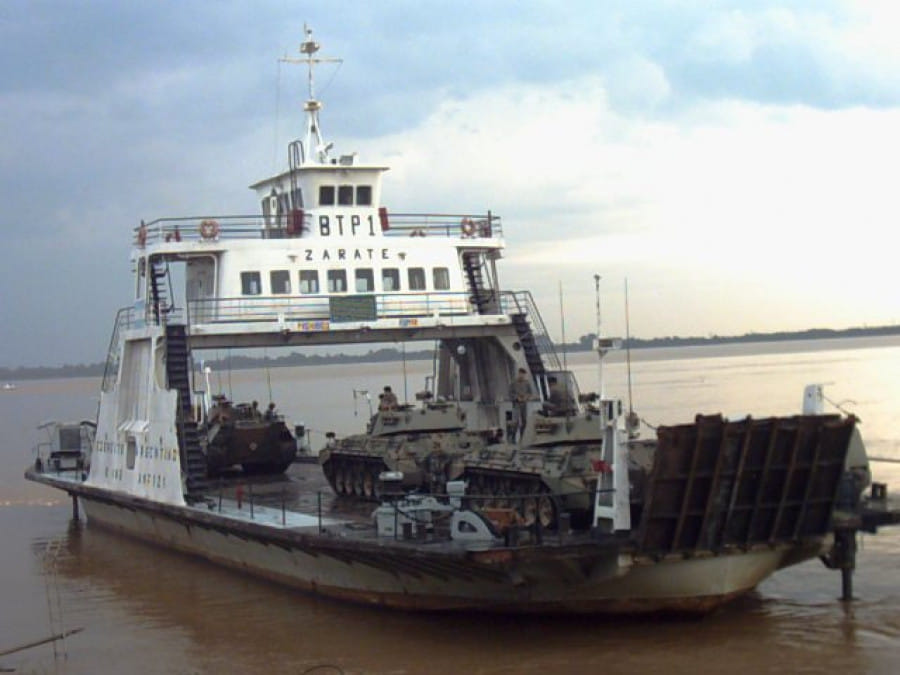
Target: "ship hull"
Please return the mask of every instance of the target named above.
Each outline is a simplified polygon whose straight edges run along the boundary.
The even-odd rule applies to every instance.
[[[427,554],[386,543],[364,547],[328,533],[301,534],[233,520],[190,507],[144,504],[134,498],[90,489],[91,495],[80,490],[80,501],[90,524],[307,592],[368,605],[409,610],[449,611],[470,610],[524,613],[634,614],[666,612],[706,613],[747,592],[778,569],[813,557],[821,553],[821,541],[703,557],[654,560],[631,554],[620,546],[583,545],[549,550],[545,547],[472,552],[460,555]]]

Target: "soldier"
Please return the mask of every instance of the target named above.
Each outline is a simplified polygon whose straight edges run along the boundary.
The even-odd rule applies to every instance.
[[[549,377],[546,383],[550,385],[550,391],[544,404],[544,413],[548,415],[567,415],[569,407],[566,395],[559,383],[555,377]]]
[[[508,432],[509,436],[508,440],[512,443],[520,441],[524,433],[527,421],[527,403],[534,398],[534,394],[531,382],[526,370],[523,368],[519,368],[516,378],[511,382],[509,397],[513,404],[513,422]]]
[[[554,416],[571,415],[574,409],[574,403],[568,393],[567,388],[561,387],[555,377],[548,377],[549,391],[548,399],[544,404],[544,413],[548,415]]]
[[[390,386],[385,386],[383,392],[380,396],[379,410],[385,411],[396,410],[398,406],[398,401],[396,396],[392,391]]]

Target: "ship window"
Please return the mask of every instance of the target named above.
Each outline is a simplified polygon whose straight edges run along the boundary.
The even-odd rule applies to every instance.
[[[299,275],[299,289],[301,294],[315,294],[319,293],[319,279],[317,270],[300,270]]]
[[[425,276],[425,272],[424,268],[415,267],[417,268],[409,268],[408,272],[409,290],[426,290]]]
[[[400,281],[399,270],[396,268],[384,268],[382,271],[382,287],[383,291],[396,291],[400,289]]]
[[[433,286],[435,290],[449,290],[450,286],[449,271],[447,267],[437,267],[433,269]]]
[[[338,189],[338,204],[344,206],[353,206],[354,186],[350,185],[340,185]]]
[[[291,292],[290,272],[286,270],[275,270],[270,272],[270,281],[272,294],[290,294]]]
[[[335,190],[334,186],[326,186],[324,185],[319,187],[319,206],[330,206],[335,204]]]
[[[242,295],[261,295],[261,277],[259,272],[241,272],[241,279]]]
[[[327,275],[328,291],[337,293],[346,292],[347,288],[346,274],[346,270],[328,270]]]
[[[356,204],[360,206],[367,206],[372,204],[372,187],[367,185],[356,186]]]
[[[136,440],[132,435],[126,438],[126,464],[127,468],[132,470],[135,468],[136,450]]]
[[[355,270],[355,292],[370,292],[374,291],[374,276],[372,268],[364,268]]]

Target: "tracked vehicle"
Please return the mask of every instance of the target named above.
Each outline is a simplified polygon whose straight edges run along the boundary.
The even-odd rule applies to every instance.
[[[407,490],[420,488],[432,492],[442,492],[447,481],[455,479],[463,473],[465,457],[473,453],[484,452],[488,446],[490,434],[466,431],[466,415],[457,404],[448,402],[432,402],[424,398],[420,407],[402,406],[389,410],[381,410],[372,417],[366,433],[353,435],[337,440],[331,440],[318,456],[327,480],[337,494],[371,500],[380,497],[379,475],[386,471],[402,473],[402,487]]]
[[[428,396],[420,396],[421,407],[406,406],[380,411],[372,419],[366,433],[331,440],[319,457],[327,479],[337,495],[375,501],[380,497],[379,475],[386,471],[402,474],[401,488],[441,494],[447,481],[465,479],[471,499],[484,509],[514,509],[520,522],[530,526],[538,518],[544,527],[552,528],[563,513],[575,524],[590,518],[597,481],[610,469],[611,459],[603,451],[604,428],[595,395],[584,396],[578,406],[573,395],[566,409],[554,410],[535,402],[519,443],[505,441],[500,428],[475,431],[466,428],[467,415],[458,402],[431,402]],[[554,373],[567,379],[567,391],[578,392],[571,373]],[[508,428],[506,438],[516,435]]]
[[[232,405],[221,396],[210,410],[205,428],[205,450],[208,475],[215,476],[232,467],[239,465],[245,474],[283,473],[297,457],[297,442],[281,416],[271,415],[264,417],[247,403]]]

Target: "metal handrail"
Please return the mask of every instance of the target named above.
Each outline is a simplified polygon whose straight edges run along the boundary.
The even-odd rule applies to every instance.
[[[367,293],[335,295],[245,296],[222,298],[198,299],[188,301],[188,315],[193,326],[211,323],[305,321],[331,321],[331,298],[373,298],[376,319],[397,318],[416,318],[437,316],[462,316],[475,314],[468,292],[447,292],[399,293],[371,294]],[[373,320],[373,317],[362,317],[358,320]]]
[[[133,231],[135,245],[140,247],[166,242],[199,241],[212,242],[227,239],[244,239],[261,238],[265,239],[304,238],[312,225],[309,221],[311,214],[305,213],[302,231],[296,232],[290,226],[290,214],[274,216],[252,215],[215,215],[159,218],[135,227]],[[487,214],[439,214],[392,213],[387,215],[387,229],[382,230],[381,221],[374,222],[374,231],[393,237],[441,236],[477,240],[503,237],[501,218],[488,212]],[[214,227],[203,223],[215,223]]]
[[[550,370],[563,370],[553,342],[549,335],[540,313],[530,291],[508,291],[501,294],[501,310],[507,315],[522,314],[529,320],[537,349],[546,360]]]
[[[128,307],[118,310],[112,334],[109,343],[103,377],[101,383],[101,391],[110,391],[118,375],[118,369],[119,345],[122,330],[131,326],[134,321],[134,307]]]

